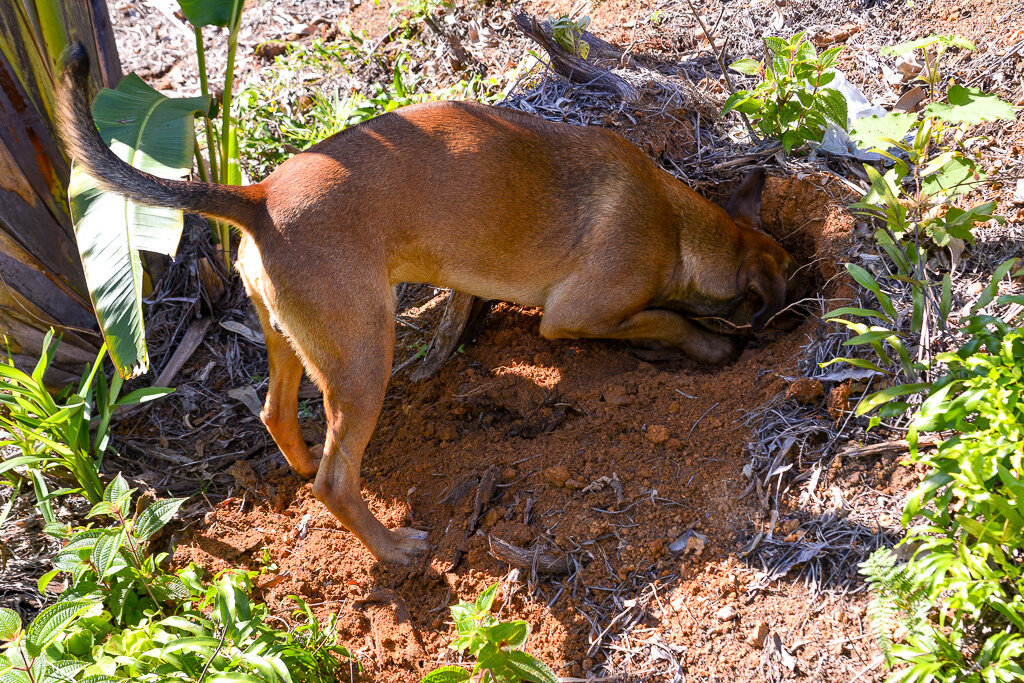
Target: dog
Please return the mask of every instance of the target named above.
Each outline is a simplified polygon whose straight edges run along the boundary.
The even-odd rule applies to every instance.
[[[78,43],[65,52],[58,96],[60,133],[70,153],[106,190],[142,203],[193,212],[236,225],[243,235],[236,264],[263,326],[271,379],[261,418],[294,471],[314,480],[313,493],[380,561],[408,564],[426,551],[425,532],[408,529],[389,530],[369,511],[360,491],[360,461],[380,414],[392,366],[396,283],[418,282],[544,309],[539,333],[546,338],[597,338],[659,343],[680,349],[699,363],[722,364],[738,356],[745,333],[758,332],[796,296],[796,264],[791,255],[759,228],[763,171],[749,174],[723,210],[663,170],[632,144],[610,130],[556,123],[519,112],[467,102],[437,102],[406,107],[352,127],[287,160],[257,185],[235,186],[161,179],[130,167],[106,147],[96,129],[87,101],[88,56]],[[328,432],[321,453],[302,440],[297,417],[297,395],[304,369],[323,393]]]

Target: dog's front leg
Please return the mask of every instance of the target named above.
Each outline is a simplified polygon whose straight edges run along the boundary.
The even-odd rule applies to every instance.
[[[567,315],[562,315],[560,308],[545,309],[540,329],[541,335],[547,338],[601,338],[659,342],[663,344],[679,348],[696,361],[708,364],[723,364],[736,359],[741,351],[741,344],[733,338],[706,330],[670,310],[646,309],[623,319],[593,319],[581,318],[579,311],[571,309],[566,310]]]

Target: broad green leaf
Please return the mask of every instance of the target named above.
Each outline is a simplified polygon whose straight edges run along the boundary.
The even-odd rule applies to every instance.
[[[91,555],[91,561],[96,570],[98,578],[101,580],[105,579],[110,572],[114,561],[125,541],[125,531],[123,527],[114,533],[109,533],[98,540]]]
[[[420,683],[461,683],[470,679],[471,673],[457,666],[449,666],[434,670],[421,679]]]
[[[122,495],[129,490],[128,484],[120,473],[119,473],[104,490],[104,501],[112,505],[116,506]]]
[[[232,27],[236,25],[240,17],[244,4],[244,0],[177,0],[182,12],[186,18],[193,26],[200,27],[207,26]]]
[[[511,669],[522,679],[531,683],[558,683],[558,679],[554,672],[543,662],[524,652],[516,650],[508,653],[507,666]]]
[[[26,649],[30,656],[36,657],[57,638],[64,629],[82,612],[96,604],[93,600],[70,600],[56,603],[40,612],[28,628],[26,643]]]
[[[762,68],[762,64],[760,61],[752,59],[741,59],[731,64],[730,68],[740,73],[748,75],[758,75]]]
[[[933,103],[924,108],[924,114],[941,120],[957,124],[975,125],[986,121],[1003,120],[1014,120],[1015,114],[1013,106],[999,97],[976,88],[971,88],[953,84],[947,91],[947,103]]]
[[[21,629],[21,619],[18,613],[8,608],[0,608],[0,641],[9,641],[13,639]]]
[[[88,666],[88,662],[84,662],[73,659],[68,659],[56,661],[51,663],[47,672],[39,681],[39,683],[66,683],[75,680],[76,675]]]
[[[485,629],[485,633],[488,640],[494,643],[499,647],[505,649],[516,649],[521,647],[525,642],[529,632],[527,622],[520,620],[512,622],[501,622]]]
[[[482,612],[487,612],[491,609],[499,584],[494,583],[481,593],[476,602],[476,608]]]
[[[863,415],[878,406],[888,402],[898,397],[917,393],[928,389],[931,385],[927,383],[913,383],[911,384],[899,385],[887,388],[873,394],[865,398],[857,407],[856,414],[859,416]]]
[[[835,363],[841,362],[849,364],[853,366],[875,371],[883,375],[885,372],[882,368],[870,360],[858,358],[839,357],[823,363],[819,363],[819,367],[824,368]]]
[[[922,182],[922,190],[929,196],[944,194],[948,196],[954,196],[972,190],[978,182],[984,179],[984,174],[976,172],[974,163],[967,159],[955,156],[932,173],[922,172],[925,176]]]
[[[818,93],[815,99],[815,104],[820,103],[821,105],[823,114],[831,121],[846,131],[848,123],[848,106],[845,97],[837,90],[833,88],[825,88]]]
[[[910,113],[890,113],[883,116],[869,116],[858,119],[851,124],[850,137],[861,146],[870,147],[878,146],[880,141],[884,138],[902,140],[907,134],[917,121],[917,115]]]
[[[184,217],[180,210],[146,206],[100,190],[95,180],[76,165],[72,170],[69,194],[77,241],[90,294],[111,357],[121,377],[133,377],[148,370],[142,312],[141,290],[142,272],[138,249],[174,256],[181,233]],[[192,168],[194,143],[193,114],[208,111],[211,102],[209,96],[184,99],[168,99],[133,74],[123,79],[116,90],[103,89],[93,104],[93,114],[102,137],[118,156],[137,168],[162,178],[183,179]]]
[[[186,499],[163,499],[153,503],[139,515],[135,525],[135,534],[142,541],[148,541],[152,535],[171,520]]]

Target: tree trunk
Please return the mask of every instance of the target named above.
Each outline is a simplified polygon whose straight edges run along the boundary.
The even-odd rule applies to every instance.
[[[45,332],[52,327],[63,336],[48,382],[58,384],[77,376],[86,362],[93,360],[101,342],[85,283],[67,202],[70,163],[57,142],[54,117],[55,87],[59,54],[71,40],[80,40],[93,58],[91,78],[95,93],[102,86],[114,87],[122,76],[105,0],[0,0],[0,209],[0,330],[18,366],[33,366]]]

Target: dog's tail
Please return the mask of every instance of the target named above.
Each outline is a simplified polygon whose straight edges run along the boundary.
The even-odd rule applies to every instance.
[[[61,57],[62,71],[58,92],[58,129],[70,155],[107,191],[121,195],[140,203],[183,210],[230,222],[251,235],[265,215],[262,186],[241,187],[191,181],[168,180],[140,171],[122,160],[108,148],[95,126],[87,100],[89,57],[81,43],[75,42],[66,49]]]

